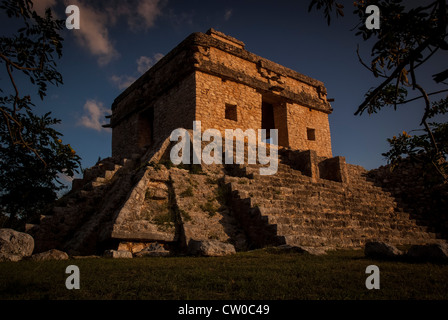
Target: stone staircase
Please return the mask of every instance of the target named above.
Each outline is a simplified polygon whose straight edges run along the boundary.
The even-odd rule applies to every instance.
[[[123,176],[122,171],[127,169],[133,165],[135,159],[118,159],[108,158],[98,162],[94,167],[84,170],[82,179],[74,179],[72,183],[72,190],[66,195],[56,202],[51,215],[45,216],[41,216],[39,225],[27,225],[27,231],[36,239],[36,245],[35,252],[40,252],[54,248],[58,248],[77,253],[83,253],[80,248],[73,249],[71,244],[88,232],[87,227],[92,220],[98,218],[98,213],[103,212],[106,206],[110,206],[114,207],[120,204],[120,195],[111,196],[114,185],[118,178]],[[90,246],[86,244],[86,251],[91,250]],[[79,244],[75,247],[81,247]],[[60,246],[65,243],[64,247]]]
[[[270,176],[259,175],[259,165],[244,165],[234,166],[225,177],[225,183],[229,186],[232,196],[232,208],[254,247],[285,244],[309,247],[356,248],[362,247],[367,241],[376,240],[385,241],[396,245],[419,244],[443,241],[428,227],[411,218],[409,213],[400,208],[390,193],[368,181],[365,176],[366,170],[361,167],[347,164],[343,159],[338,160],[345,173],[343,181],[334,181],[310,175],[303,174],[291,160],[291,152],[283,151],[278,153],[280,158],[277,174]],[[313,166],[325,170],[320,164],[329,159],[320,159],[314,156],[317,161]]]
[[[200,172],[165,165],[170,144],[168,139],[163,148],[156,146],[149,155],[136,155],[128,159],[104,159],[91,168],[84,171],[84,178],[75,180],[71,192],[58,200],[51,215],[42,217],[39,225],[29,225],[28,230],[35,239],[37,253],[55,248],[65,251],[72,255],[98,254],[107,249],[127,248],[133,251],[155,242],[162,243],[177,252],[183,252],[190,240],[203,241],[213,240],[233,244],[237,250],[244,250],[285,244],[324,249],[351,248],[362,248],[367,241],[377,240],[396,245],[408,245],[445,242],[442,236],[429,227],[430,223],[421,217],[410,214],[411,210],[398,202],[391,194],[367,179],[367,170],[359,166],[346,164],[343,157],[325,158],[318,157],[313,151],[302,151],[278,148],[279,163],[277,173],[272,175],[260,175],[261,164],[247,164],[247,153],[244,164],[226,165],[202,165]]]

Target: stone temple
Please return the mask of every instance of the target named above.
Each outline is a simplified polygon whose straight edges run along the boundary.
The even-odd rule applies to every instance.
[[[36,253],[55,248],[73,255],[100,254],[106,250],[113,250],[135,256],[157,254],[193,254],[218,255],[268,246],[290,245],[320,251],[342,248],[359,248],[369,241],[381,240],[396,245],[406,245],[444,242],[447,238],[448,220],[438,215],[421,217],[426,212],[446,208],[446,197],[435,198],[431,205],[424,201],[429,196],[424,189],[411,189],[425,182],[409,180],[415,175],[405,171],[394,178],[384,169],[369,172],[362,167],[346,163],[345,158],[332,155],[330,130],[328,117],[332,111],[323,83],[247,51],[243,42],[210,28],[206,33],[194,33],[189,36],[115,99],[108,127],[112,127],[112,155],[86,170],[82,179],[75,179],[70,193],[58,200],[50,214],[41,218],[38,224],[26,226],[36,241]],[[223,133],[228,129],[278,129],[278,146],[269,146],[278,150],[278,172],[270,176],[259,175],[260,164],[172,165],[169,151],[174,144],[169,138],[172,131],[181,127],[191,132],[194,121],[201,121],[201,130],[213,128]]]
[[[213,128],[219,129],[224,134],[224,129],[278,129],[279,146],[302,150],[315,150],[318,156],[332,157],[330,132],[328,116],[333,110],[326,98],[326,90],[323,83],[251,53],[246,50],[243,42],[217,31],[210,29],[206,34],[195,33],[188,37],[118,97],[112,105],[112,115],[109,126],[113,129],[112,148],[112,156],[125,157],[133,153],[140,153],[153,144],[157,140],[164,140],[176,128],[192,129],[193,121],[201,121],[202,129]]]

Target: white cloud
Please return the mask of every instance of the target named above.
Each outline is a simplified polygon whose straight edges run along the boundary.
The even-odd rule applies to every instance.
[[[145,73],[148,70],[161,59],[165,56],[164,55],[160,53],[157,53],[153,55],[153,58],[145,56],[142,56],[137,59],[137,71],[141,74]]]
[[[102,66],[107,64],[111,61],[119,56],[109,36],[109,32],[107,27],[109,22],[109,19],[106,11],[97,10],[90,6],[80,1],[75,1],[71,0],[65,2],[67,3],[78,5],[80,12],[80,29],[72,32],[79,44],[83,47],[87,49],[90,53],[98,58],[98,64]]]
[[[154,61],[154,65],[156,63],[164,57],[164,54],[160,53],[156,53],[156,55],[155,53],[153,57]]]
[[[121,76],[113,75],[110,79],[114,84],[117,88],[121,90],[126,88],[130,86],[137,78],[135,77],[125,75]]]
[[[229,9],[225,11],[224,18],[225,21],[229,20],[232,15],[232,9]]]
[[[109,109],[104,107],[103,103],[95,100],[87,100],[84,106],[84,115],[79,119],[78,124],[87,128],[93,129],[99,131],[106,130],[102,126],[102,122],[105,116],[111,113]]]
[[[153,26],[156,19],[161,13],[160,6],[160,1],[158,0],[141,0],[138,4],[137,11],[141,18],[142,16],[144,23],[145,28],[149,28]]]
[[[141,56],[136,60],[137,66],[137,71],[139,75],[143,74],[151,68],[155,64],[165,56],[160,53],[155,53],[152,58],[147,56]],[[120,90],[125,89],[131,85],[137,78],[137,76],[131,76],[125,75],[117,76],[119,75],[114,75],[110,77],[111,82]]]
[[[137,71],[141,74],[145,73],[153,64],[153,59],[152,59],[149,57],[145,56],[141,56],[141,57],[137,59],[137,63],[138,67],[137,66]]]
[[[164,0],[118,1],[103,1],[87,2],[87,0],[65,0],[66,5],[73,4],[78,6],[80,10],[80,29],[73,33],[78,43],[89,51],[89,53],[97,57],[99,65],[103,66],[120,56],[119,55],[110,36],[110,27],[114,26],[122,16],[126,19],[131,30],[145,30],[153,26],[158,16],[161,15],[161,7]],[[55,4],[56,0],[39,0],[39,9],[51,4]]]

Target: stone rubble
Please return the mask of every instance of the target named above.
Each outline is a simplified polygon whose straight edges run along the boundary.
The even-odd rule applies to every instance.
[[[0,261],[12,261],[16,262],[28,257],[33,253],[34,247],[34,240],[32,236],[26,233],[20,232],[8,228],[0,229]]]

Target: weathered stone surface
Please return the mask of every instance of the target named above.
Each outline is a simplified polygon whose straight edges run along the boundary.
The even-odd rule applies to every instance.
[[[331,142],[328,116],[332,109],[326,97],[326,90],[323,83],[251,53],[231,37],[209,29],[207,34],[199,33],[192,34],[162,59],[120,95],[113,103],[110,127],[112,127],[112,155],[125,157],[135,152],[140,152],[152,143],[165,139],[175,129],[180,128],[191,129],[193,120],[201,121],[203,130],[210,128],[218,129],[224,134],[224,129],[262,129],[262,115],[266,110],[275,112],[272,125],[279,130],[279,145],[303,150],[310,149],[314,150],[321,156],[331,157]],[[236,118],[231,118],[227,111],[230,105],[236,108]],[[313,130],[313,137],[307,136],[307,130]],[[143,101],[151,101],[151,105],[146,105]]]
[[[112,227],[111,237],[115,239],[126,240],[131,241],[135,240],[144,241],[175,241],[177,236],[175,232],[174,219],[174,214],[171,209],[168,197],[169,189],[165,182],[160,182],[164,179],[167,179],[167,170],[163,165],[157,170],[150,166],[137,175],[138,181],[132,188],[126,200],[116,214]]]
[[[240,227],[225,203],[223,196],[224,191],[223,187],[219,185],[217,176],[211,175],[195,175],[191,174],[186,170],[172,168],[171,174],[175,205],[176,205],[179,213],[179,219],[182,224],[184,238],[187,245],[191,239],[198,240],[207,240],[211,239],[225,242],[231,239],[238,251],[246,246],[244,236]]]
[[[166,182],[170,180],[169,174],[169,170],[165,168],[167,167],[161,165],[157,165],[157,168],[150,166],[147,169],[147,173],[151,178],[152,181],[162,182]],[[162,186],[162,188],[166,190],[166,187]],[[168,138],[167,140],[169,142],[170,142]]]
[[[104,257],[111,258],[131,258],[133,257],[131,252],[122,250],[106,250],[103,255]]]
[[[403,252],[396,248],[396,247],[386,243],[382,242],[368,242],[365,244],[365,248],[364,252],[366,257],[377,259],[388,259],[395,258],[400,256],[404,253]]]
[[[408,250],[406,256],[414,260],[433,262],[448,262],[448,245],[445,243],[441,243],[437,244],[415,245]]]
[[[236,253],[234,246],[231,244],[225,243],[215,240],[200,240],[202,241],[194,240],[190,240],[188,247],[189,253],[193,255],[212,256],[223,256],[232,254]]]
[[[442,175],[436,171],[435,167],[429,164],[425,165],[422,161],[414,161],[410,159],[403,159],[398,166],[387,165],[368,171],[368,179],[374,181],[377,186],[381,186],[386,191],[396,198],[400,206],[406,209],[421,226],[429,227],[431,231],[439,235],[441,239],[448,239],[448,214],[446,214],[448,205],[448,184],[443,183]]]
[[[37,261],[56,260],[65,260],[69,259],[69,258],[68,254],[62,251],[55,249],[51,249],[51,250],[44,252],[32,255],[29,260]]]
[[[145,243],[141,242],[131,242],[125,241],[127,242],[120,242],[118,246],[117,250],[121,250],[128,251],[132,252],[133,254],[142,250],[147,246]]]
[[[136,253],[135,254],[136,257],[153,257],[168,256],[170,255],[170,251],[166,250],[162,245],[157,243],[152,244],[140,251]]]
[[[34,241],[33,237],[28,234],[5,228],[6,229],[0,229],[0,261],[18,261],[22,259],[31,255],[34,249]]]
[[[147,196],[146,197],[150,199],[159,200],[169,199],[168,198],[168,188],[165,184],[161,183],[156,183],[158,184],[153,184],[148,186]]]

